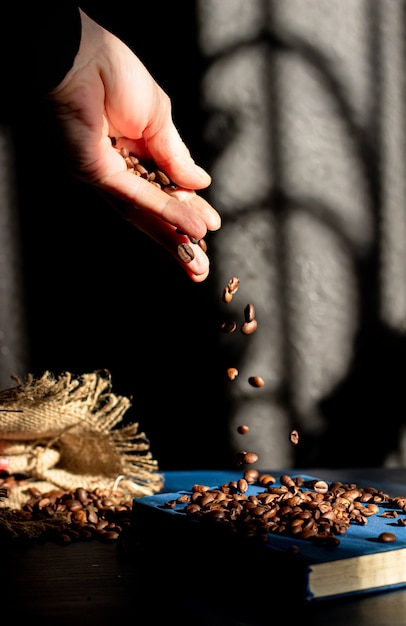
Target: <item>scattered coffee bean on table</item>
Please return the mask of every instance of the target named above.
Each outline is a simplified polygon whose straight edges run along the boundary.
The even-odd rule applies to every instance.
[[[382,532],[378,537],[378,541],[385,543],[393,542],[396,541],[396,536],[394,533],[390,532]]]
[[[262,474],[253,469],[246,469],[239,481],[231,481],[216,488],[211,488],[204,485],[194,485],[188,497],[188,502],[182,510],[185,514],[203,521],[222,523],[232,532],[236,532],[250,538],[257,538],[267,541],[269,534],[275,533],[312,541],[320,545],[338,546],[340,542],[339,537],[345,534],[352,524],[367,525],[369,517],[379,514],[378,504],[398,508],[402,504],[399,514],[406,514],[406,505],[401,498],[392,498],[386,493],[373,487],[361,488],[352,483],[333,482],[329,483],[322,480],[307,480],[303,477],[280,476],[280,486],[275,486],[276,478],[269,474]],[[389,532],[382,532],[377,540],[383,542],[392,542],[396,540],[396,534]],[[247,495],[248,485],[262,486],[263,490],[254,495]],[[166,506],[175,507],[179,502],[169,501]]]
[[[10,511],[6,510],[8,523],[3,528],[0,508],[0,536],[22,541],[27,540],[32,541],[47,540],[64,545],[81,540],[97,540],[107,543],[115,543],[123,539],[123,533],[131,528],[132,497],[124,497],[121,492],[98,488],[92,491],[81,488],[70,490],[54,489],[43,493],[33,488],[28,488],[31,498],[18,510]],[[12,487],[13,482],[4,477],[2,483]]]

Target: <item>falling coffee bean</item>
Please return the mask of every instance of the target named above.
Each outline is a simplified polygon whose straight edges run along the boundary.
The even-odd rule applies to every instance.
[[[241,327],[241,332],[246,335],[249,335],[255,332],[257,328],[257,321],[254,319],[248,322],[244,322]]]
[[[238,277],[233,276],[228,282],[227,286],[225,287],[223,291],[222,298],[223,302],[228,303],[232,301],[233,297],[233,296],[237,291],[239,286],[240,280]]]
[[[255,453],[242,451],[242,452],[237,453],[236,457],[236,461],[237,465],[250,464],[256,463],[257,462],[259,458],[257,454]]]
[[[236,322],[234,321],[226,321],[221,324],[221,331],[228,334],[234,332],[236,329]]]
[[[244,310],[244,314],[245,320],[247,323],[252,322],[255,318],[255,309],[253,305],[251,304],[247,304]]]
[[[258,388],[259,388],[265,385],[263,378],[259,376],[251,376],[253,377],[249,377],[248,381],[251,386]]]
[[[298,431],[294,429],[290,433],[290,441],[295,445],[297,445],[299,442],[299,435]]]
[[[227,369],[227,378],[230,380],[235,380],[235,379],[238,375],[238,369],[234,367],[231,367]]]
[[[238,277],[234,276],[229,280],[227,287],[230,293],[233,295],[237,292],[240,283],[240,279]]]
[[[243,425],[238,426],[237,431],[238,433],[243,435],[248,433],[249,431],[249,427],[247,425],[243,424]]]

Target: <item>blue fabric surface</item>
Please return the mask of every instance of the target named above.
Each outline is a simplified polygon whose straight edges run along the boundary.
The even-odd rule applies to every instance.
[[[204,470],[198,470],[196,471],[176,471],[164,472],[165,485],[162,491],[167,493],[181,491],[186,489],[190,490],[194,484],[200,484],[212,486],[217,486],[232,480],[239,480],[242,476],[242,471]]]

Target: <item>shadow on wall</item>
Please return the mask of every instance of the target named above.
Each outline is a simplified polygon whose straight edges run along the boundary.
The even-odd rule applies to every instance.
[[[78,374],[104,368],[111,372],[114,392],[132,397],[133,404],[127,419],[137,421],[150,439],[152,451],[163,469],[227,468],[233,463],[233,450],[227,429],[235,406],[225,390],[223,373],[230,355],[219,344],[220,290],[215,278],[222,261],[215,232],[207,240],[216,270],[204,285],[193,285],[166,253],[119,218],[101,198],[68,175],[54,157],[53,135],[44,127],[27,168],[26,129],[18,127],[16,138],[31,359],[28,370],[38,376],[45,370]],[[306,432],[306,419],[294,399],[298,372],[296,347],[289,344],[295,322],[288,307],[289,293],[276,294],[281,311],[284,352],[278,367],[283,373],[274,393],[286,411],[290,425],[297,425],[304,432],[293,463],[297,466],[379,466],[398,445],[404,418],[405,337],[386,326],[378,316],[381,294],[378,240],[364,257],[352,254],[359,287],[359,330],[353,346],[354,357],[338,387],[318,403],[323,427],[315,433]],[[92,9],[92,14],[131,46],[171,97],[175,122],[196,160],[210,171],[239,131],[239,119],[222,114],[227,132],[203,142],[205,123],[219,112],[200,106],[201,79],[209,63],[198,51],[195,15],[197,3],[187,0],[177,3],[157,2],[152,17],[150,5],[115,2],[113,7]],[[379,110],[366,131],[353,121],[346,96],[324,56],[307,44],[262,32],[261,41],[269,45],[270,114],[274,122],[269,148],[274,166],[274,184],[258,208],[264,213],[271,211],[280,253],[276,265],[280,284],[289,285],[283,224],[293,207],[324,203],[318,197],[294,197],[289,187],[283,152],[284,141],[277,93],[278,79],[273,64],[276,55],[298,55],[314,66],[332,96],[362,167],[377,232],[382,216],[382,192],[380,180]],[[240,219],[240,213],[230,210],[215,193],[210,198],[223,216],[223,233]],[[240,209],[244,217],[259,209],[247,204]],[[326,223],[340,238],[337,223]],[[156,20],[161,22],[158,35]]]
[[[277,278],[274,299],[279,305],[283,352],[270,375],[283,372],[274,387],[273,401],[284,406],[288,425],[298,427],[302,435],[293,463],[297,466],[360,466],[402,462],[405,421],[404,377],[406,357],[404,321],[399,313],[405,302],[405,244],[400,235],[405,232],[402,145],[405,130],[400,113],[405,105],[403,55],[398,66],[396,46],[403,46],[405,27],[405,2],[394,3],[389,14],[381,4],[347,3],[348,18],[341,13],[342,3],[330,3],[330,12],[323,12],[323,2],[313,3],[300,13],[296,3],[256,2],[251,7],[263,12],[257,30],[242,31],[243,16],[234,39],[211,22],[211,73],[206,82],[206,102],[211,114],[210,128],[227,130],[211,134],[215,152],[211,171],[222,173],[209,196],[223,214],[222,241],[231,240],[239,220],[248,234],[241,236],[239,261],[243,274],[258,282],[246,250],[254,250],[260,258],[261,244],[260,213],[264,230],[272,223],[272,241],[279,251],[257,261],[257,268],[272,264]],[[334,369],[335,353],[328,362],[326,344],[344,352],[338,335],[331,343],[331,335],[348,315],[349,304],[334,291],[337,283],[327,284],[323,265],[339,265],[338,249],[352,270],[351,280],[357,287],[355,311],[357,328],[351,338],[350,355],[337,384],[326,393],[322,389]],[[304,242],[307,233],[292,229],[298,214],[305,217],[298,223],[317,227],[321,237],[312,239],[326,254],[325,259]],[[298,259],[320,280],[307,283]],[[276,315],[270,301],[262,310],[269,319]],[[324,26],[335,34],[332,41],[321,35]],[[258,124],[248,107],[265,117]],[[323,232],[338,242],[337,251],[329,247],[330,239]],[[340,28],[331,28],[336,10]],[[397,130],[399,141],[394,148],[390,141]],[[329,314],[339,320],[335,329],[329,322]],[[243,176],[232,176],[244,163]],[[269,179],[273,177],[267,192],[263,181]],[[344,24],[354,29],[348,37]],[[354,75],[362,67],[366,76]],[[397,269],[391,272],[389,256]],[[354,45],[354,33],[362,38]],[[349,208],[360,212],[356,218]],[[223,262],[217,251],[217,264]],[[272,337],[267,346],[272,351]],[[313,402],[313,416],[308,410]],[[239,80],[227,80],[230,75]]]
[[[391,206],[391,192],[395,195],[396,191],[387,188],[388,172],[393,166],[385,152],[388,137],[394,130],[387,119],[385,85],[390,82],[385,74],[385,44],[392,33],[385,30],[381,6],[370,7],[364,21],[372,82],[372,101],[367,123],[364,127],[356,118],[351,98],[340,81],[335,67],[327,62],[325,56],[301,41],[296,51],[315,67],[334,101],[344,129],[348,133],[364,179],[361,183],[366,188],[374,238],[367,252],[352,248],[352,257],[358,288],[358,330],[354,338],[351,358],[345,378],[326,397],[321,399],[317,408],[323,419],[323,429],[317,436],[307,437],[304,449],[298,448],[297,462],[299,467],[304,465],[361,467],[385,465],[392,453],[401,455],[405,424],[405,406],[406,339],[404,323],[396,330],[383,320],[384,303],[386,295],[383,283],[389,278],[384,268],[389,266],[386,256],[394,253],[389,251],[385,224],[388,220],[387,213]],[[406,4],[399,2],[401,31],[405,32]],[[404,301],[405,285],[401,283],[397,285],[399,302]],[[396,188],[396,175],[401,176],[402,169],[396,162],[392,182]],[[399,247],[398,252],[405,262],[405,244]],[[402,212],[398,207],[399,225],[402,230],[403,223]],[[340,235],[340,228],[335,223],[335,233]],[[406,93],[400,91],[404,106]]]
[[[321,402],[320,407],[326,421],[325,433],[316,442],[308,441],[304,463],[311,465],[316,461],[318,465],[336,467],[360,467],[383,466],[390,452],[398,450],[402,445],[402,432],[405,426],[405,404],[406,341],[404,336],[382,325],[366,326],[361,331],[354,347],[355,356],[347,377],[333,392]]]

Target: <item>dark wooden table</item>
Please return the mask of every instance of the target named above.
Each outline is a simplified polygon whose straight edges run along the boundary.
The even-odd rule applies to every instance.
[[[37,619],[40,624],[101,626],[118,624],[120,619],[132,624],[162,623],[168,621],[177,624],[189,624],[205,626],[254,626],[279,622],[281,613],[288,619],[292,607],[280,607],[277,598],[250,598],[244,597],[244,575],[239,589],[228,589],[225,569],[223,596],[220,610],[208,591],[196,585],[195,593],[184,595],[182,581],[168,574],[168,564],[149,562],[148,567],[132,548],[127,551],[125,544],[119,549],[117,544],[104,544],[96,540],[61,546],[48,542],[23,548],[10,547],[3,552],[1,560],[2,583],[0,595],[5,617],[4,623],[26,619]],[[346,598],[336,602],[320,602],[300,612],[308,624],[320,626],[406,626],[406,588],[367,596]],[[378,484],[406,495],[406,469],[368,469],[344,470],[307,469],[303,472],[327,479],[334,479],[372,486]],[[265,602],[270,606],[265,619],[250,619],[245,615],[239,615],[239,605],[249,607],[251,602]],[[185,574],[193,576],[199,565],[191,566],[190,555],[180,555],[179,559],[185,559]],[[220,554],[212,566],[223,566]],[[273,473],[288,473],[292,470],[279,470]]]

